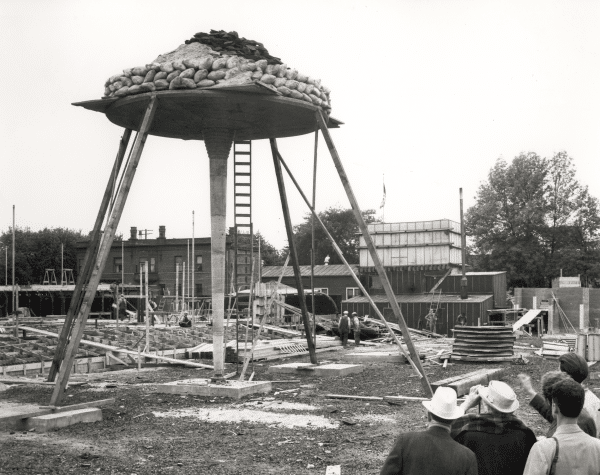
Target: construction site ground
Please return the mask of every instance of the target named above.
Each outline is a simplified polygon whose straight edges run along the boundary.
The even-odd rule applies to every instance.
[[[151,474],[324,474],[327,466],[341,465],[341,474],[377,474],[399,432],[425,430],[426,414],[421,402],[408,401],[400,405],[391,405],[382,401],[328,399],[324,396],[330,393],[365,396],[423,396],[423,390],[409,364],[389,363],[367,363],[364,372],[343,377],[317,379],[308,372],[286,375],[267,373],[268,366],[281,361],[254,363],[255,380],[290,381],[274,383],[271,394],[249,396],[239,400],[160,394],[154,392],[158,383],[210,376],[210,370],[186,368],[180,366],[134,369],[89,374],[89,384],[68,388],[64,404],[74,404],[113,397],[117,402],[112,406],[103,408],[103,422],[78,424],[49,433],[2,431],[0,435],[0,473],[57,474],[70,473]],[[528,400],[519,387],[517,376],[520,372],[528,373],[537,384],[544,372],[557,369],[558,361],[527,354],[527,365],[451,363],[446,369],[435,363],[425,364],[426,372],[431,382],[483,368],[507,365],[508,371],[505,380],[516,390],[521,406],[516,414],[539,435],[545,434],[548,425],[528,404]],[[0,393],[0,404],[15,403],[37,405],[48,404],[53,386],[13,385]],[[318,354],[320,361],[344,362],[344,354],[356,350],[351,344],[347,349]],[[518,346],[542,346],[539,338],[517,339]],[[398,351],[396,346],[384,345],[376,349]],[[307,356],[285,360],[307,362]],[[375,347],[365,347],[358,350],[372,352]],[[227,370],[235,369],[235,365],[229,364]]]

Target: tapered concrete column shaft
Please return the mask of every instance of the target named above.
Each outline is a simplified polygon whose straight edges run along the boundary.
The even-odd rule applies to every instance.
[[[205,145],[209,156],[210,176],[211,242],[211,269],[212,291],[213,341],[213,352],[214,376],[218,377],[223,375],[224,371],[224,300],[226,272],[226,220],[227,162],[233,140],[234,131],[226,129],[209,129],[203,131]]]

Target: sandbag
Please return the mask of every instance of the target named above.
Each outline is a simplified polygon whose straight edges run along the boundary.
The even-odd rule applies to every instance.
[[[279,78],[284,78],[287,71],[287,64],[283,63],[283,64],[278,65],[279,67],[276,74],[275,75]]]
[[[292,91],[288,88],[284,86],[281,86],[276,89],[285,96],[290,96]]]
[[[216,71],[220,69],[225,68],[227,63],[227,59],[225,58],[218,58],[212,63],[211,68],[214,71]]]
[[[144,66],[142,67],[136,67],[131,69],[132,76],[140,76],[144,77],[147,73],[148,71],[146,67]]]
[[[155,69],[150,69],[144,78],[143,83],[149,83],[153,81],[157,73]]]
[[[291,90],[291,97],[297,99],[303,99],[303,94],[296,90]]]
[[[193,58],[187,59],[189,58],[184,58],[182,61],[184,65],[186,68],[201,69],[200,66],[200,61],[197,59]]]
[[[322,101],[321,99],[312,94],[309,94],[309,98],[312,100],[313,104],[317,105],[321,105]]]
[[[160,63],[154,62],[146,65],[146,69],[150,72],[152,70],[154,70],[156,72],[160,71]]]
[[[155,73],[154,81],[160,80],[162,79],[166,79],[169,73],[162,71]]]
[[[115,91],[114,95],[117,96],[124,96],[128,94],[129,87],[125,86],[122,87]]]
[[[266,69],[268,65],[267,60],[263,59],[260,60],[255,62],[256,67],[257,69],[261,69],[264,72]]]
[[[204,56],[200,58],[199,57],[198,62],[199,64],[197,69],[205,69],[209,71],[211,68],[214,61],[214,58],[211,56]]]
[[[306,94],[304,93],[302,94],[303,98],[304,101],[312,103],[312,99]]]
[[[120,82],[125,86],[129,86],[128,87],[132,85],[133,83],[131,79],[127,77],[123,76],[120,78]]]
[[[302,82],[298,82],[297,88],[296,88],[300,93],[304,93],[305,89],[306,91],[306,84]]]
[[[240,74],[241,72],[239,68],[237,66],[226,71],[226,75],[224,77],[225,80],[229,79]]]
[[[192,89],[197,87],[196,84],[193,79],[187,78],[183,78],[180,76],[179,75],[179,79],[181,79],[182,86],[189,89]]]
[[[139,86],[140,88],[143,92],[148,92],[153,91],[157,88],[155,88],[155,84],[151,82],[146,82],[148,83],[144,83]]]
[[[304,92],[307,94],[311,94],[314,88],[314,85],[310,84],[307,84]]]
[[[285,74],[286,79],[291,80],[295,80],[298,74],[298,70],[294,69],[287,69],[286,73]]]
[[[183,87],[182,84],[182,79],[178,76],[173,78],[169,85],[169,90],[178,89]]]
[[[188,68],[186,68],[186,67],[181,60],[177,60],[172,62],[172,65],[175,70],[183,71]]]
[[[215,81],[222,79],[226,76],[227,71],[223,69],[219,69],[219,70],[212,71],[208,74],[207,78],[210,80]]]
[[[292,79],[288,79],[287,81],[286,79],[285,86],[288,88],[292,90],[297,89],[298,85],[299,85],[298,81]]]
[[[227,59],[226,66],[227,69],[230,69],[238,67],[240,64],[240,58],[237,56],[232,56]]]
[[[144,81],[144,77],[135,75],[137,76],[131,76],[131,82],[135,85],[139,85],[143,83]]]
[[[166,79],[169,83],[170,82],[181,74],[181,71],[179,70],[174,70],[173,72],[169,73]]]
[[[127,77],[131,77],[132,75],[132,68],[127,68],[123,70],[123,76]]]
[[[109,82],[112,83],[118,82],[121,76],[122,75],[114,75],[113,77],[112,75],[110,79],[109,77]]]
[[[296,80],[300,82],[306,83],[309,77],[301,73],[298,73]]]
[[[174,70],[173,66],[171,62],[164,62],[166,63],[161,63],[160,70],[168,74],[174,71]]]
[[[128,95],[134,94],[142,92],[140,85],[135,84],[131,86],[130,86],[128,91]]]
[[[239,67],[242,72],[251,71],[255,71],[256,67],[256,64],[253,62],[244,62],[246,63],[242,63]]]
[[[284,86],[287,81],[284,77],[280,77],[276,78],[273,84],[274,86],[278,88]]]
[[[194,75],[194,81],[197,83],[202,80],[207,78],[208,74],[208,71],[205,69],[199,69]]]
[[[258,69],[259,70],[254,71],[251,77],[251,79],[255,80],[259,80],[262,78],[263,74],[262,70]]]
[[[209,87],[215,85],[215,82],[211,80],[207,79],[205,79],[200,81],[199,81],[197,85],[199,87]]]
[[[160,79],[156,80],[155,78],[154,84],[156,89],[158,90],[165,89],[169,87],[169,83],[165,80],[167,79]]]
[[[264,83],[267,84],[274,84],[276,78],[274,75],[270,74],[263,74],[263,75],[260,80]]]
[[[121,81],[117,81],[112,84],[114,91],[116,91],[122,88],[124,85]]]
[[[195,69],[193,68],[189,68],[180,73],[180,77],[183,79],[188,78],[193,78],[195,73]]]

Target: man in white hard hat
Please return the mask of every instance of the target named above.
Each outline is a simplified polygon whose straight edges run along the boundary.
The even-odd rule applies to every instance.
[[[522,473],[526,463],[531,447],[536,443],[536,437],[533,431],[513,414],[520,407],[516,395],[512,388],[504,382],[494,380],[486,387],[480,385],[472,387],[468,396],[461,407],[465,412],[474,407],[478,406],[481,401],[484,405],[485,412],[480,414],[473,413],[462,416],[453,422],[451,435],[454,440],[473,451],[477,457],[478,475],[509,475]]]
[[[438,387],[432,399],[422,403],[427,410],[429,425],[427,430],[422,432],[407,432],[400,435],[385,462],[380,475],[418,474],[423,475],[477,475],[477,461],[475,455],[472,451],[451,439],[450,432],[452,422],[464,414],[463,408],[457,406],[457,396],[454,389],[447,387]]]

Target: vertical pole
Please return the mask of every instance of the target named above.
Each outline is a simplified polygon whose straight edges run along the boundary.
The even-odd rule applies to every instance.
[[[463,207],[463,197],[462,188],[460,188],[460,209],[461,231],[461,248],[462,272],[462,276],[460,284],[461,294],[461,299],[468,299],[467,284],[466,272],[465,268],[466,264],[466,238],[464,222]]]
[[[315,249],[315,220],[314,215],[311,215],[311,305],[313,317],[313,325],[312,329],[316,348],[316,318],[315,299],[314,292],[315,294],[314,279],[314,267],[315,263],[314,259]],[[315,209],[316,205],[316,189],[318,145],[318,130],[315,130],[314,154],[313,177],[312,202],[312,208]]]
[[[293,229],[287,199],[277,144],[275,139],[270,139],[272,153],[281,202],[288,240],[288,245],[295,277],[301,311],[307,340],[307,343],[311,364],[317,364],[317,360],[314,341],[312,337],[310,322],[308,318],[308,314],[296,248],[293,238]]]
[[[140,308],[138,308],[142,305],[143,293],[143,266],[145,266],[146,265],[141,263],[145,261],[140,261],[139,264],[139,280],[140,278],[139,287],[139,291],[137,315],[138,322],[142,322],[143,314]]]
[[[357,223],[365,241],[390,305],[397,320],[406,344],[413,360],[421,375],[420,382],[428,397],[434,394],[421,364],[419,354],[412,340],[409,329],[403,316],[388,278],[386,271],[381,262],[373,241],[369,233],[361,211],[340,159],[339,155],[334,145],[321,112],[317,111],[316,117],[321,131],[323,135],[353,210]]]
[[[121,268],[122,266],[121,275],[122,279],[121,284],[121,293],[125,294],[124,293],[124,240],[122,240],[121,243],[121,257],[122,263]]]
[[[144,266],[145,288],[145,294],[144,303],[145,307],[146,325],[146,351],[150,351],[150,338],[149,340],[150,320],[149,305],[148,296],[148,268],[149,266],[147,261]]]
[[[64,285],[65,285],[64,278],[64,245],[65,244],[61,243],[61,286]]]
[[[188,296],[188,300],[190,295],[189,287],[190,277],[189,275],[191,266],[190,259],[190,243],[188,238],[187,243],[187,276],[188,288],[186,293]]]
[[[176,263],[176,278],[175,297],[175,310],[179,312],[179,263]]]
[[[12,293],[13,311],[15,315],[15,325],[14,334],[15,338],[18,338],[18,330],[19,320],[17,306],[18,308],[18,300],[15,282],[15,240],[16,236],[15,231],[15,205],[13,205],[13,213],[12,236]]]
[[[186,293],[185,291],[186,281],[185,276],[186,278],[186,262],[183,262],[182,269],[182,310],[186,310],[185,297]]]
[[[213,338],[214,378],[222,378],[224,371],[224,317],[226,270],[226,213],[227,191],[227,163],[234,137],[234,131],[229,129],[206,129],[202,132],[209,158],[210,198],[211,220],[211,270],[212,304]]]
[[[122,185],[119,189],[111,212],[109,216],[97,251],[95,251],[93,269],[89,279],[81,305],[77,310],[77,317],[71,331],[67,333],[68,344],[64,354],[64,361],[60,365],[60,369],[51,399],[51,405],[58,405],[62,398],[70,373],[85,327],[91,304],[95,295],[103,271],[107,261],[114,238],[135,173],[152,123],[157,105],[156,95],[152,95],[147,106],[140,128],[131,152],[131,159],[127,164],[123,174]],[[80,281],[77,285],[83,287],[84,282]],[[105,221],[101,216],[101,222]]]
[[[195,307],[195,275],[196,269],[197,263],[196,265],[195,246],[195,220],[194,211],[192,211],[192,263],[191,280],[192,278],[191,287],[191,294],[192,316],[194,315]],[[191,320],[194,321],[193,317]]]
[[[584,304],[580,304],[579,309],[579,330],[582,331],[584,330],[585,326],[585,317],[584,319],[585,313],[584,308]]]

